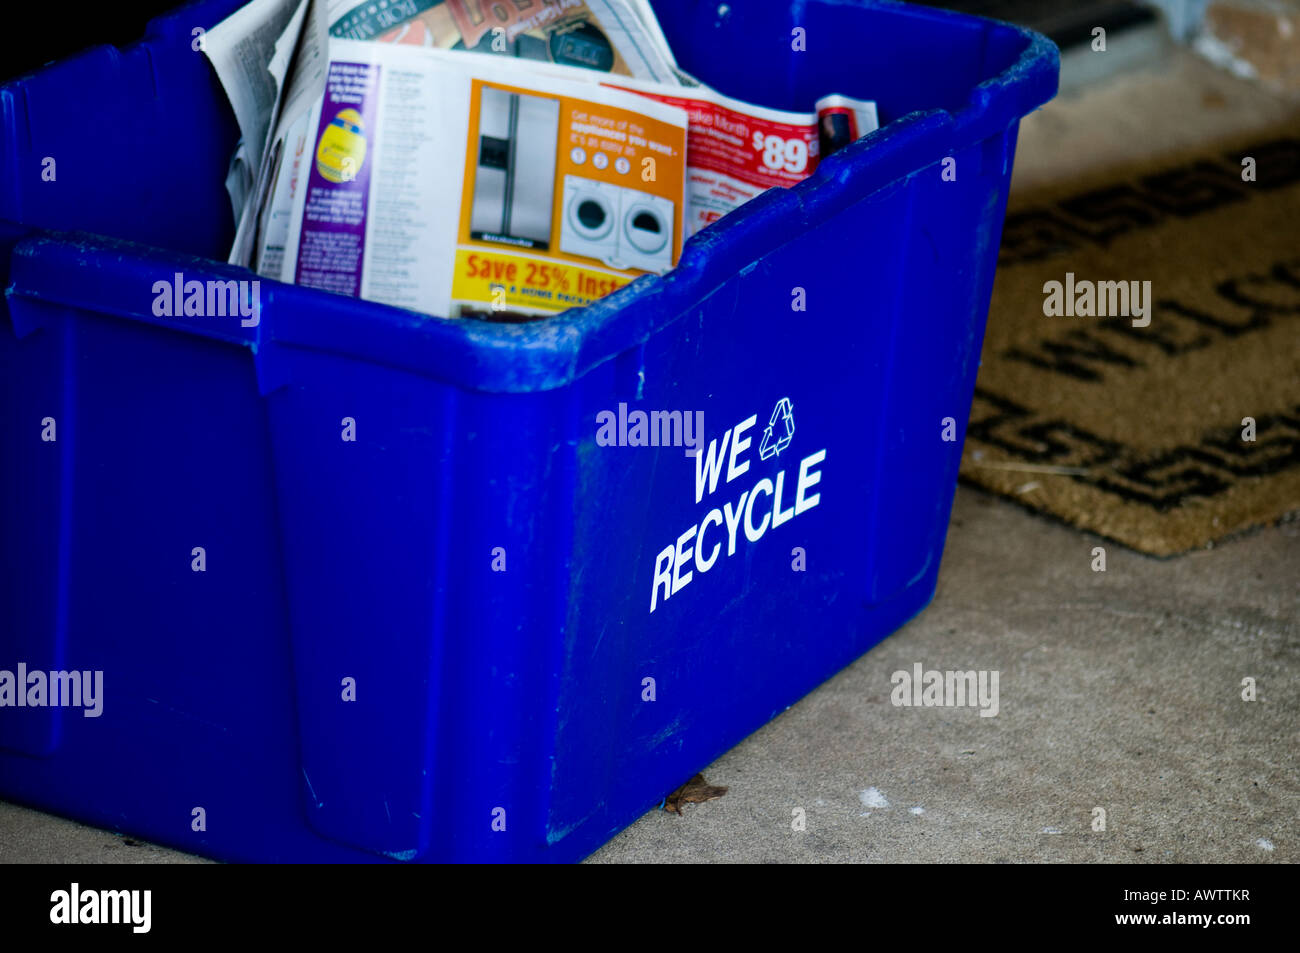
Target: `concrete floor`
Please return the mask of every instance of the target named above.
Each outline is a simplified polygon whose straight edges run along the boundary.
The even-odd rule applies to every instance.
[[[1152,559],[1028,513],[1011,503],[965,488],[959,490],[935,602],[923,615],[704,770],[710,783],[730,786],[725,798],[686,806],[684,816],[651,811],[595,855],[592,862],[1058,861],[1155,862],[1300,862],[1300,522],[1289,521],[1174,560]],[[1153,65],[1073,89],[1024,122],[1017,159],[1017,188],[1259,127],[1295,113],[1296,104],[1271,97],[1175,49]],[[0,862],[185,862],[198,859],[0,802]],[[895,707],[890,701],[892,673],[920,663],[927,669],[999,671],[1000,713],[987,719],[970,709]],[[1092,572],[1092,548],[1106,546],[1106,572]],[[1257,700],[1242,700],[1242,679],[1256,679]],[[1105,831],[1092,830],[1095,808],[1105,810]],[[800,808],[805,830],[791,829]]]

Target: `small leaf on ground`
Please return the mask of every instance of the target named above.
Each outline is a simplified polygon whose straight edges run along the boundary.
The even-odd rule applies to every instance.
[[[687,803],[698,803],[719,798],[726,794],[729,789],[725,786],[714,786],[707,783],[701,774],[697,774],[666,797],[663,810],[681,815],[683,805]]]

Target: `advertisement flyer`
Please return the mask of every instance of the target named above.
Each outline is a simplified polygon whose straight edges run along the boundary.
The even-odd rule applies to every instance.
[[[552,313],[592,302],[646,273],[662,274],[678,263],[685,230],[686,113],[672,106],[560,74],[554,66],[543,76],[516,60],[404,46],[333,40],[324,94],[306,124],[315,133],[296,174],[305,181],[294,197],[279,274],[271,277],[444,316]]]

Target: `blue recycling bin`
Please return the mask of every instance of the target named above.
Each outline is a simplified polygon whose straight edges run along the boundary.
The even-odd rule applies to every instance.
[[[242,861],[568,861],[586,856],[687,778],[918,613],[934,592],[987,313],[1019,119],[1054,95],[1059,55],[1043,37],[1004,24],[896,3],[839,0],[654,3],[681,66],[728,95],[794,110],[831,91],[878,101],[882,128],[826,160],[796,189],[773,189],[689,240],[675,271],[640,280],[591,306],[521,326],[434,318],[297,286],[261,281],[258,316],[188,317],[154,303],[169,288],[256,278],[222,263],[234,230],[223,178],[238,132],[224,94],[192,37],[238,7],[236,0],[207,0],[155,20],[142,41],[124,51],[101,46],[0,86],[0,548],[0,673],[0,797],[200,854]],[[699,426],[702,452],[688,455],[674,428]]]

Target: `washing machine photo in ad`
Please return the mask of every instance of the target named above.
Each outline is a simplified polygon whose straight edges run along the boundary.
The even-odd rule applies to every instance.
[[[636,269],[656,273],[666,272],[672,267],[674,204],[671,200],[645,192],[578,176],[565,175],[560,238],[560,250],[570,254],[592,258],[617,269]]]
[[[617,252],[621,199],[620,188],[597,180],[567,175],[564,184],[563,216],[560,237],[560,251],[611,263]]]
[[[560,103],[556,99],[510,92],[485,86],[481,90],[478,136],[478,155],[470,220],[471,238],[531,249],[548,249],[550,244]]]

